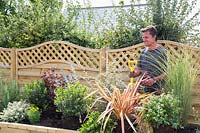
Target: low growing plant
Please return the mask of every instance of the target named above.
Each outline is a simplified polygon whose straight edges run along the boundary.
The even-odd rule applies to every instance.
[[[166,125],[171,126],[174,128],[177,128],[181,126],[181,119],[179,114],[180,114],[182,109],[181,109],[179,105],[180,101],[175,97],[172,96],[174,95],[166,94],[161,94],[160,96],[154,95],[150,97],[149,102],[145,103],[144,106],[144,110],[142,114],[142,116],[143,120],[149,124],[153,127],[158,127],[162,125]]]
[[[7,122],[20,122],[24,120],[25,120],[26,116],[26,113],[29,107],[30,107],[29,103],[25,102],[27,101],[22,101],[23,100],[19,101],[14,101],[13,103],[9,102],[7,108],[4,109],[2,113],[1,111],[0,117],[0,121]]]
[[[91,112],[87,118],[87,121],[83,124],[81,125],[80,132],[83,133],[99,132],[101,132],[101,130],[102,122],[98,121],[98,119],[101,114],[101,113],[97,111],[92,111],[94,112]],[[111,118],[109,118],[106,126],[105,132],[108,133],[112,133],[113,129],[116,124]]]
[[[54,102],[57,107],[57,110],[63,113],[64,117],[77,116],[77,117],[86,112],[92,100],[92,98],[85,98],[85,97],[88,93],[88,88],[84,85],[81,84],[77,82],[78,83],[72,84],[68,84],[67,87],[58,87],[55,92],[55,97]]]
[[[27,111],[27,113],[28,119],[31,124],[34,124],[40,121],[40,118],[41,114],[38,107],[36,106],[31,106]]]

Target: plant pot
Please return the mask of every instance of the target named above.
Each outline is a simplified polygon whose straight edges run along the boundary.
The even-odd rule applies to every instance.
[[[161,125],[158,127],[154,126],[153,128],[153,132],[156,133],[173,133],[174,131],[174,130],[171,126]]]

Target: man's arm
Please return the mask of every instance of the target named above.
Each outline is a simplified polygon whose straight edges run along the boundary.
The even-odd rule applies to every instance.
[[[161,74],[161,75],[154,77],[153,76],[154,82],[156,82],[162,80],[166,77],[166,74]]]

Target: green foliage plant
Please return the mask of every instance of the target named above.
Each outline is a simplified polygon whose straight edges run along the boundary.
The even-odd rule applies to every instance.
[[[84,85],[83,85],[78,82],[77,82],[73,84],[68,84],[66,88],[62,87],[58,87],[55,92],[55,95],[54,102],[56,106],[58,111],[63,113],[64,117],[78,117],[84,113],[86,113],[92,101],[92,97],[88,98],[84,98],[88,95],[88,88]]]
[[[169,126],[174,127],[172,128],[177,128],[181,126],[181,119],[179,114],[180,114],[182,109],[180,108],[179,104],[180,100],[175,97],[172,96],[174,95],[166,94],[162,94],[158,96],[156,95],[152,95],[148,102],[144,104],[144,111],[142,116],[143,120],[149,124],[154,127],[158,127],[162,125]]]
[[[21,100],[22,101],[15,101],[11,103],[12,102],[8,103],[7,109],[6,107],[3,111],[3,112],[0,113],[0,121],[7,122],[23,122],[21,121],[25,120],[26,116],[26,113],[28,109],[30,106],[30,104],[25,101]]]
[[[47,109],[47,108],[50,103],[48,102],[50,101],[48,96],[47,89],[46,89],[44,81],[33,81],[29,84],[26,84],[24,88],[23,97],[23,99],[27,100],[30,104],[33,104],[38,107],[43,111]]]
[[[1,93],[0,97],[1,95],[0,106],[0,111],[1,111],[5,108],[6,108],[9,102],[11,102],[19,100],[20,98],[21,92],[20,94],[21,90],[20,92],[20,86],[18,85],[16,81],[12,80],[7,82],[2,79],[0,79],[0,95]]]
[[[36,106],[31,106],[27,111],[27,115],[28,119],[31,124],[34,124],[40,121],[40,118],[41,114],[38,107]]]
[[[98,122],[98,119],[101,113],[97,111],[92,111],[94,112],[91,112],[87,118],[86,122],[81,125],[80,132],[83,133],[88,133],[97,132],[101,132],[101,128],[102,124],[99,120]],[[108,133],[112,133],[112,131],[116,123],[110,118],[109,118],[107,123],[105,132]]]

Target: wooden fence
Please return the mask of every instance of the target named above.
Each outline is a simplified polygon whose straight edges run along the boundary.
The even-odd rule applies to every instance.
[[[64,73],[69,73],[72,67],[80,77],[88,77],[91,79],[95,79],[100,73],[104,73],[108,71],[110,67],[115,68],[119,75],[122,80],[127,81],[129,80],[128,75],[128,69],[127,64],[128,60],[133,59],[137,59],[141,50],[144,46],[144,44],[140,44],[125,48],[112,50],[112,49],[103,48],[101,49],[91,49],[82,47],[72,44],[68,42],[58,41],[53,41],[44,43],[28,48],[19,49],[11,48],[13,49],[5,48],[0,48],[0,70],[0,76],[3,76],[3,79],[9,79],[9,78],[17,80],[20,84],[24,84],[29,83],[40,78],[42,72],[53,67],[56,68],[57,72]],[[158,43],[164,46],[171,54],[175,55],[179,55],[180,53],[189,52],[193,55],[193,59],[192,63],[199,68],[198,75],[196,80],[196,84],[194,89],[193,102],[195,106],[195,104],[200,105],[200,48],[196,48],[185,45],[175,42],[163,40],[159,40]],[[200,106],[196,106],[199,107],[200,111]]]
[[[73,67],[78,75],[84,76],[85,75],[89,76],[94,79],[99,73],[103,73],[107,71],[111,66],[114,67],[116,71],[122,73],[122,80],[128,80],[127,72],[128,72],[127,62],[131,59],[137,59],[141,50],[144,46],[142,43],[140,44],[125,48],[112,50],[113,49],[108,49],[104,48],[100,49],[92,49],[81,47],[67,42],[58,41],[56,42],[51,42],[47,42],[33,47],[21,49],[17,49],[13,48],[12,49],[4,48],[0,48],[0,62],[1,62],[0,66],[3,70],[0,74],[4,76],[4,79],[9,78],[17,80],[20,84],[24,84],[29,83],[33,80],[39,79],[43,71],[48,69],[54,67],[59,71],[63,73],[66,73],[70,71],[71,67]],[[176,42],[160,40],[158,43],[163,45],[171,54],[177,55],[184,52],[190,52],[193,56],[193,63],[200,69],[200,48],[196,48],[181,44]],[[200,82],[198,78],[196,82]]]

